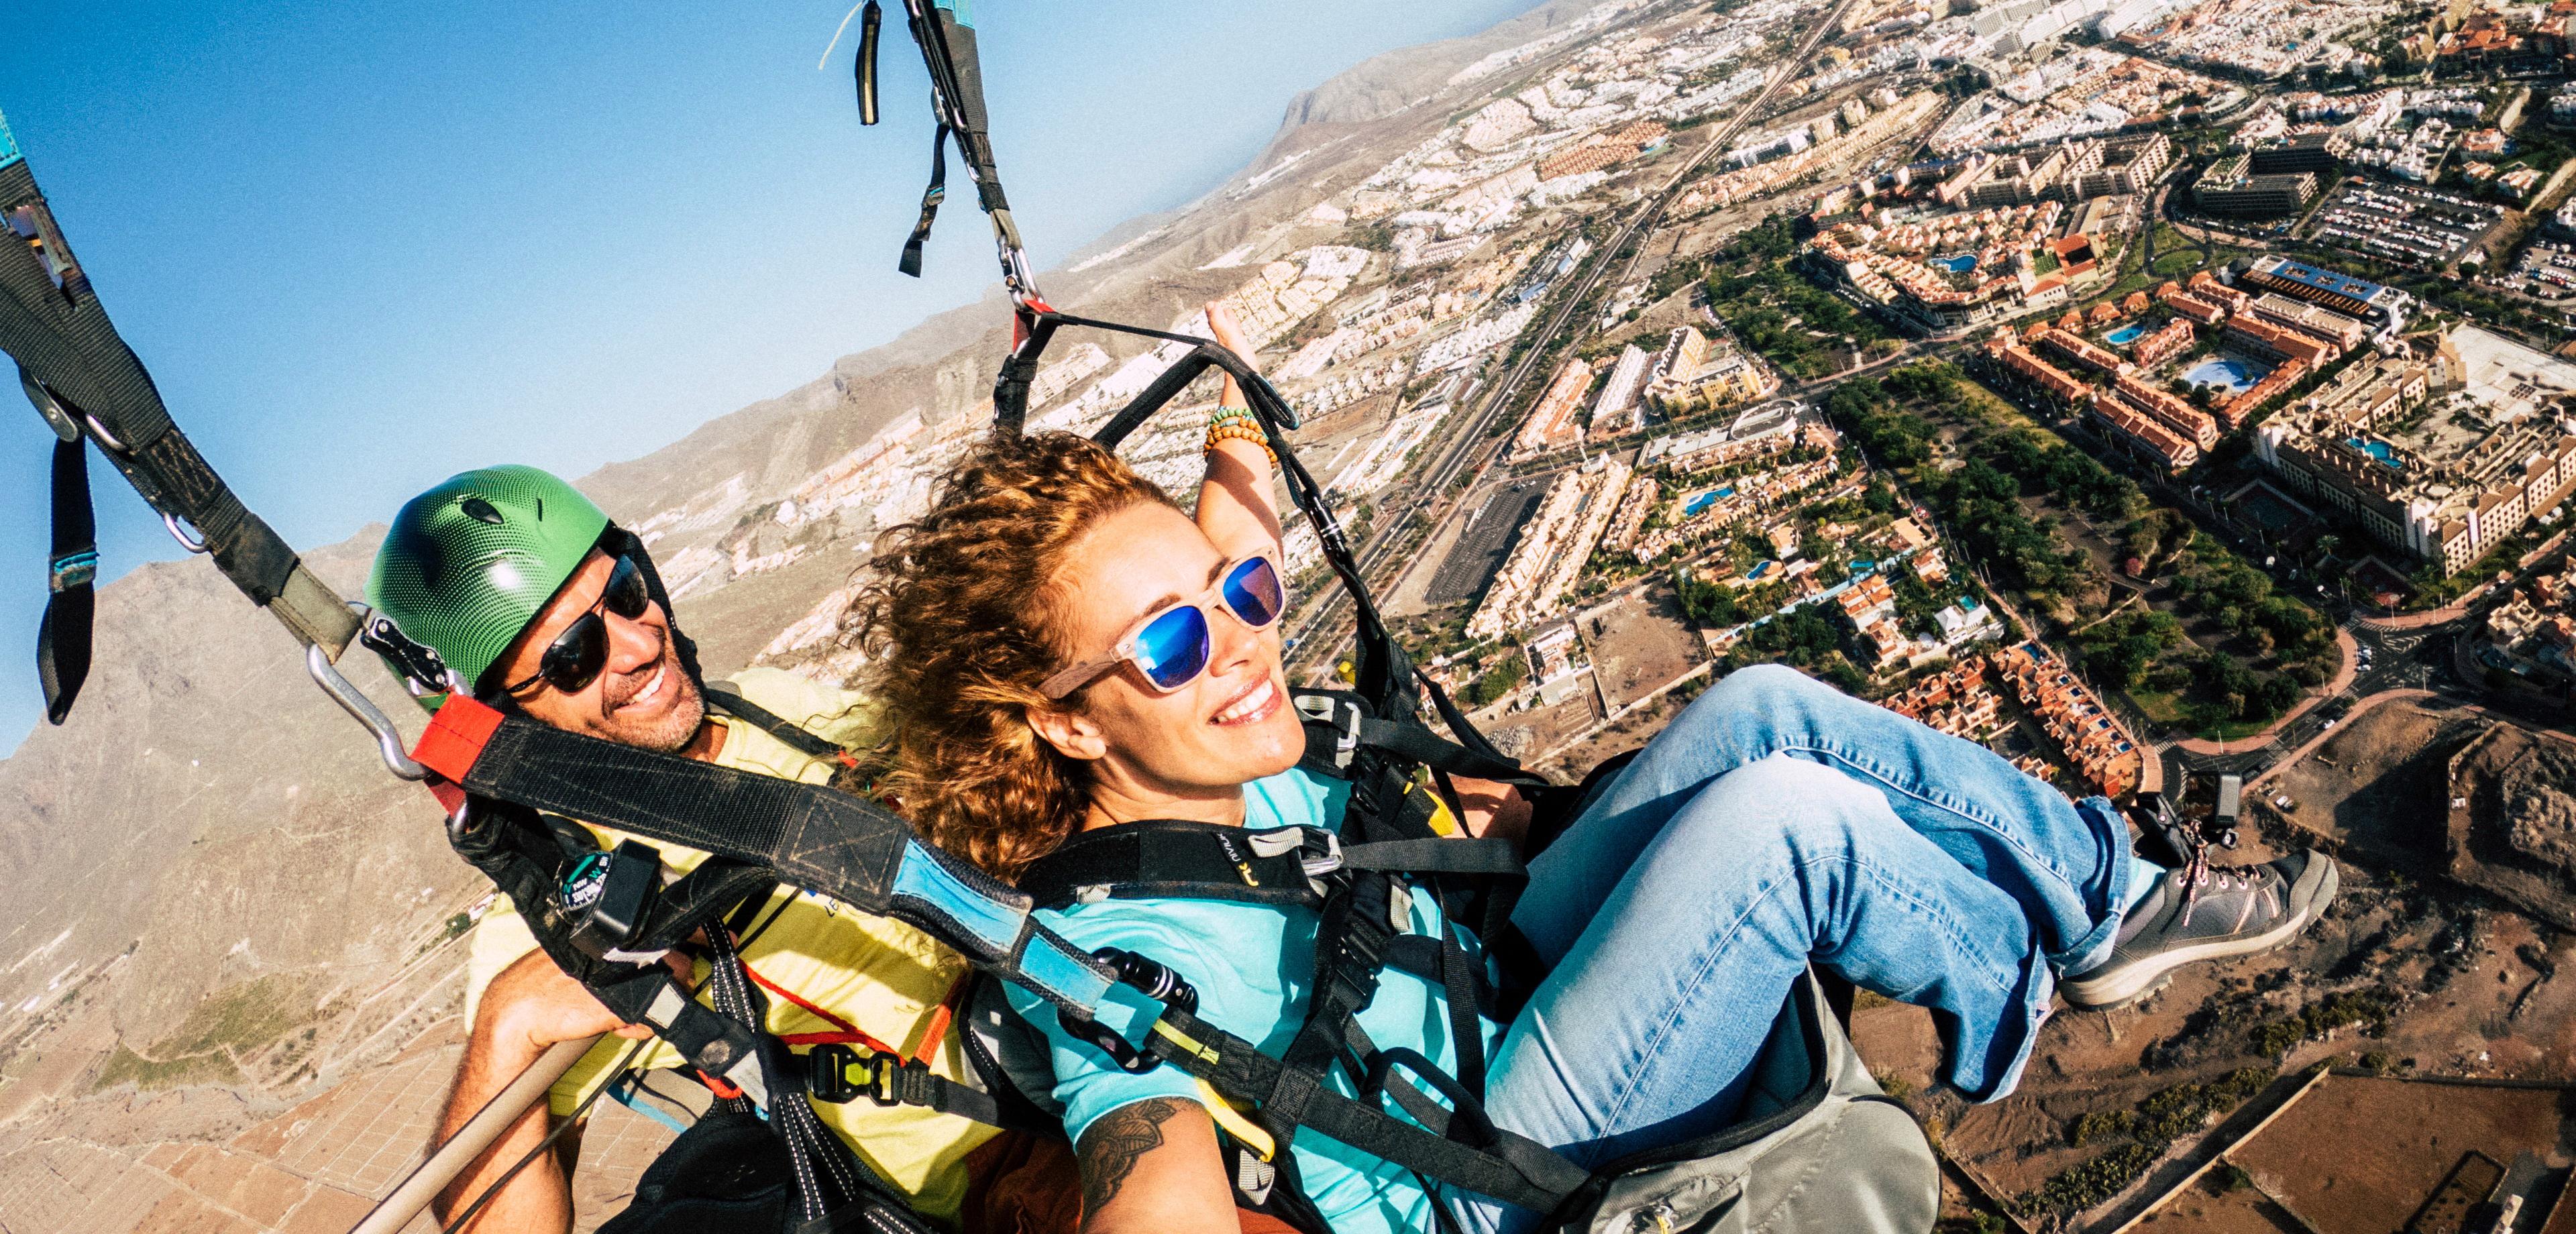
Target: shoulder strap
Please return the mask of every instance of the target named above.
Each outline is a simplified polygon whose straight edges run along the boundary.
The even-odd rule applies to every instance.
[[[1023,873],[1017,884],[1039,907],[1057,909],[1102,898],[1188,898],[1319,907],[1323,900],[1314,878],[1339,866],[1331,835],[1299,827],[1260,830],[1175,820],[1149,820],[1078,834]]]
[[[810,758],[835,760],[846,765],[856,761],[850,753],[837,743],[824,738],[753,703],[728,683],[708,682],[702,684],[702,691],[711,703],[728,715],[749,723]]]

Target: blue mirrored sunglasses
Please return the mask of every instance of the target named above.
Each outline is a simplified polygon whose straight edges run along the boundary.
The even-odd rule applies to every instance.
[[[1286,608],[1285,586],[1274,559],[1265,552],[1240,559],[1224,568],[1217,583],[1201,596],[1160,607],[1137,622],[1107,653],[1066,668],[1041,685],[1041,692],[1050,699],[1062,699],[1122,661],[1134,664],[1149,686],[1161,694],[1178,690],[1203,673],[1214,652],[1208,609],[1213,601],[1251,629],[1262,630],[1277,622]]]

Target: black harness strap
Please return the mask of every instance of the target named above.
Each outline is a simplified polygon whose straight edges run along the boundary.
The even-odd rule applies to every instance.
[[[1150,820],[1079,834],[1024,872],[1017,885],[1040,907],[1059,909],[1094,899],[1174,896],[1321,907],[1323,899],[1309,871],[1309,859],[1322,860],[1324,850],[1304,827],[1251,831],[1236,827],[1172,820]]]
[[[71,253],[26,163],[0,140],[0,216],[9,234],[0,235],[0,347],[19,362],[23,385],[48,418],[88,436],[156,511],[193,525],[219,569],[255,603],[269,609],[299,640],[337,655],[355,635],[358,621],[336,594],[314,577],[278,535],[245,507],[172,422],[148,374],[111,324],[82,268]]]
[[[853,761],[848,751],[841,746],[753,703],[727,683],[707,682],[702,685],[702,693],[723,712],[753,725],[785,744],[810,758],[847,764]]]
[[[57,441],[52,457],[51,476],[52,531],[48,575],[49,593],[39,628],[37,654],[39,674],[49,722],[58,725],[64,722],[84,683],[91,664],[95,598],[93,585],[98,557],[84,441],[77,436]]]
[[[934,134],[932,171],[922,198],[919,216],[902,249],[899,261],[899,273],[918,278],[922,267],[924,246],[933,229],[938,211],[945,199],[946,146],[952,130],[944,122],[939,124]]]

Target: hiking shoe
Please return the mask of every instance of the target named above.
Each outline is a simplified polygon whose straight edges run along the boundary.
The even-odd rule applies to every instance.
[[[2314,850],[2299,851],[2258,866],[2218,867],[2208,865],[2205,848],[2183,867],[2164,871],[2153,888],[2122,921],[2112,957],[2098,968],[2068,978],[2059,988],[2070,1005],[2091,1011],[2123,1007],[2148,997],[2169,983],[2172,971],[2190,962],[2259,953],[2285,943],[2321,915],[2336,895],[2340,880],[2334,860]]]

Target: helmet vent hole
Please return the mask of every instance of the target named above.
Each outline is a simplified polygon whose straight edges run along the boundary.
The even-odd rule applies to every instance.
[[[468,497],[460,505],[461,511],[468,516],[486,524],[501,525],[504,521],[503,516],[487,501],[479,497]]]

